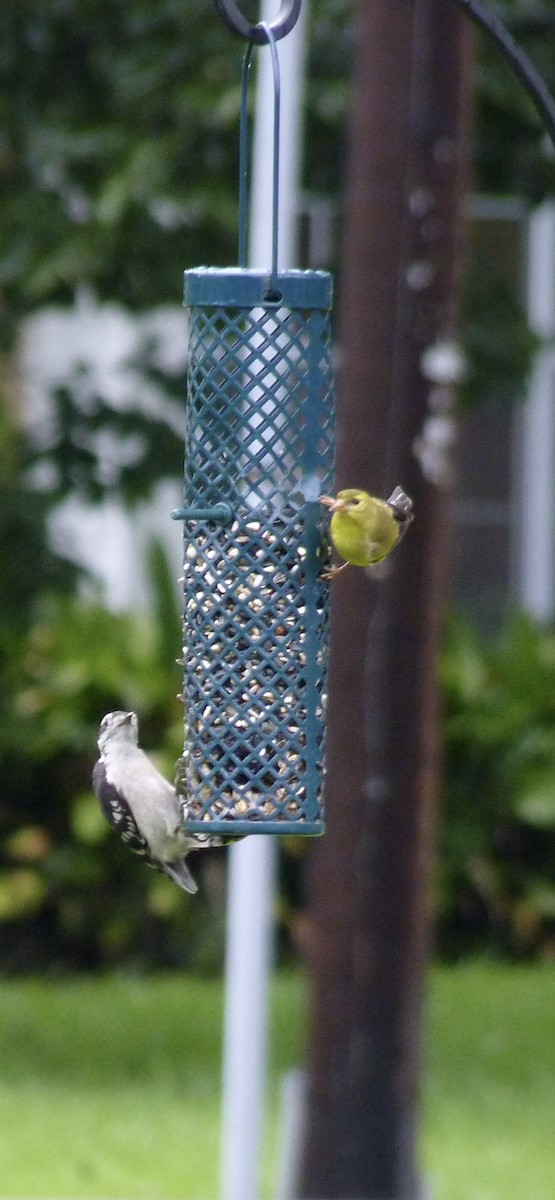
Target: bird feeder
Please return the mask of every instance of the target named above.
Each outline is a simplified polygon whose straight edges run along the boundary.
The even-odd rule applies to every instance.
[[[323,833],[322,798],[328,645],[329,587],[321,577],[330,555],[326,516],[317,498],[332,487],[334,447],[330,325],[331,279],[326,271],[277,270],[279,79],[274,26],[258,25],[271,49],[274,75],[273,255],[271,269],[260,271],[246,268],[246,92],[252,37],[245,57],[240,144],[240,226],[238,267],[223,269],[201,267],[186,271],[184,296],[189,315],[189,353],[186,410],[184,506],[171,515],[184,523],[184,753],[178,764],[176,783],[188,832],[234,837],[254,833]]]

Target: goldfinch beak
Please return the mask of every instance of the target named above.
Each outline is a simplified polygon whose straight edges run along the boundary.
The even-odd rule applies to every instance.
[[[336,498],[324,495],[319,497],[319,502],[333,513],[338,511],[342,511],[346,509],[346,503],[344,499]]]

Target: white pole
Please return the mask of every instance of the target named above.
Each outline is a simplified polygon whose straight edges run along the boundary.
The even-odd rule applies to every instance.
[[[283,1077],[281,1092],[281,1149],[276,1192],[276,1200],[296,1200],[299,1194],[301,1157],[305,1133],[307,1077],[305,1069],[296,1068],[288,1071]]]
[[[538,620],[547,621],[553,618],[555,603],[555,360],[555,205],[549,203],[540,207],[530,218],[528,266],[528,311],[530,326],[545,343],[535,354],[519,431],[520,487],[518,572],[520,598],[527,611]]]
[[[305,30],[308,0],[304,0],[298,21],[291,33],[277,43],[281,83],[281,106],[278,265],[283,269],[295,266],[296,250],[296,219],[299,206],[299,167],[301,150],[302,96],[304,69]],[[250,220],[249,261],[252,268],[267,269],[271,263],[272,164],[272,148],[274,95],[270,53],[269,49],[263,49],[259,56],[256,113],[253,142],[253,165]],[[267,0],[262,5],[262,20],[272,20],[280,6]]]
[[[273,837],[260,835],[247,838],[230,848],[228,866],[228,890],[224,1043],[222,1183],[222,1200],[257,1200],[265,1100],[267,1005],[268,980],[271,965],[272,907],[276,856]]]
[[[234,845],[229,849],[224,1038],[221,1193],[222,1200],[258,1200],[261,1143],[265,1105],[268,985],[272,956],[272,909],[275,892],[276,840],[270,835],[256,835]],[[293,265],[298,166],[300,153],[300,123],[303,32],[308,0],[293,31],[278,43],[281,87],[279,267]],[[252,168],[251,220],[249,255],[250,266],[265,269],[271,265],[271,211],[273,108],[273,87],[270,49],[262,47],[257,56],[259,63]],[[273,0],[262,3],[261,20],[273,20],[281,5]]]

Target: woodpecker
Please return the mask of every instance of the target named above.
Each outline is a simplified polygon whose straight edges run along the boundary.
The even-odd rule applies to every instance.
[[[187,892],[196,893],[197,886],[185,862],[186,854],[191,850],[220,844],[217,838],[187,835],[183,827],[183,816],[178,796],[173,786],[161,775],[138,745],[138,718],[134,712],[116,711],[105,715],[100,725],[98,740],[100,756],[93,769],[93,786],[104,816],[132,851],[142,857],[146,864],[165,873]]]

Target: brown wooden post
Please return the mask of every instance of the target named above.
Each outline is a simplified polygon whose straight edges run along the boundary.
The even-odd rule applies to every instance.
[[[359,0],[355,31],[355,57],[341,280],[338,397],[338,486],[361,486],[386,497],[398,483],[414,498],[415,521],[392,559],[388,578],[376,583],[354,567],[334,582],[327,785],[327,835],[314,849],[311,889],[313,1004],[307,1128],[300,1195],[315,1200],[416,1200],[418,1193],[416,1148],[417,1100],[421,1066],[422,996],[429,931],[427,887],[433,845],[439,769],[437,660],[446,571],[445,489],[425,478],[413,451],[428,418],[431,386],[420,369],[424,349],[455,332],[462,208],[466,175],[471,28],[447,0]]]

